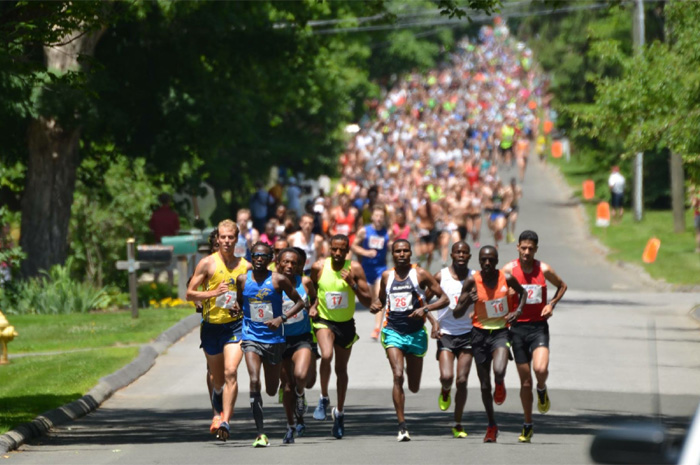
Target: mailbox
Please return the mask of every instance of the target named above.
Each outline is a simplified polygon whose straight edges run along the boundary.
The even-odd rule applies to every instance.
[[[166,236],[162,237],[161,242],[164,245],[168,245],[173,247],[173,255],[180,255],[195,254],[197,251],[197,244],[199,241],[199,237],[192,235],[181,235],[177,236]]]

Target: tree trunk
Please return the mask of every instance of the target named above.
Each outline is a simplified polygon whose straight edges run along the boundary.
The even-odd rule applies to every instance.
[[[685,216],[685,198],[683,161],[681,155],[677,153],[671,152],[670,159],[671,192],[672,200],[672,206],[674,226],[674,232],[679,233],[684,232],[686,227]]]
[[[80,127],[66,128],[53,117],[41,116],[30,123],[28,134],[28,147],[29,157],[27,168],[26,183],[22,203],[21,238],[20,243],[27,256],[20,267],[24,277],[34,276],[42,269],[47,270],[55,264],[62,264],[67,257],[68,245],[67,238],[77,170],[79,163],[78,151],[80,135]],[[86,34],[77,31],[69,35],[62,40],[63,45],[44,47],[47,69],[62,72],[81,69],[77,58],[82,54],[91,56],[104,29]]]

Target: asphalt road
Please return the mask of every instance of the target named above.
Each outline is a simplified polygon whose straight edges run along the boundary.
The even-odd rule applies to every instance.
[[[360,310],[356,317],[360,337],[350,362],[350,384],[346,409],[346,437],[340,441],[330,437],[331,421],[317,422],[309,417],[307,434],[293,445],[281,446],[286,424],[277,399],[264,396],[267,433],[273,445],[265,450],[250,448],[256,434],[248,401],[248,378],[244,362],[239,371],[240,391],[232,424],[232,438],[223,444],[208,434],[210,410],[206,392],[204,358],[198,348],[198,333],[194,330],[157,359],[156,365],[147,374],[113,396],[95,412],[5,456],[9,464],[212,463],[402,463],[590,463],[588,449],[593,433],[617,422],[656,418],[681,433],[700,400],[700,327],[690,314],[700,303],[699,293],[671,293],[636,271],[607,263],[602,249],[587,237],[579,208],[569,198],[566,187],[556,173],[533,162],[526,180],[518,229],[534,229],[540,236],[539,258],[551,264],[571,288],[551,319],[551,358],[549,386],[552,408],[547,415],[535,414],[535,435],[531,444],[519,444],[517,440],[522,421],[517,374],[512,364],[505,379],[509,397],[495,412],[501,431],[497,444],[482,443],[486,425],[474,368],[471,373],[464,426],[470,437],[459,441],[450,437],[452,411],[440,412],[437,406],[439,387],[434,341],[425,360],[421,392],[407,395],[407,419],[412,442],[396,443],[397,427],[391,399],[391,374],[381,346],[369,338],[374,316]],[[513,245],[501,246],[501,263],[516,257]],[[310,408],[317,403],[318,387],[307,392]]]

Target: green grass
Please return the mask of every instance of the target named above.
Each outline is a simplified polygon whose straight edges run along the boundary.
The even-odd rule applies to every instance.
[[[130,311],[81,314],[51,315],[5,315],[20,335],[9,344],[10,353],[40,352],[112,346],[119,344],[130,344],[147,342],[193,311],[192,307],[176,308],[140,309],[138,319],[132,319]]]
[[[88,351],[47,356],[34,356],[13,359],[9,365],[0,366],[0,376],[2,380],[0,384],[0,434],[6,432],[20,424],[31,421],[39,414],[77,399],[96,385],[100,378],[119,369],[134,359],[138,352],[139,347],[127,348],[104,348]]]
[[[584,203],[592,234],[600,240],[610,251],[608,258],[613,261],[623,261],[641,265],[654,279],[662,279],[671,284],[686,285],[700,285],[700,257],[695,251],[695,243],[692,211],[686,210],[686,230],[681,233],[674,233],[672,212],[668,210],[659,211],[645,210],[641,222],[634,222],[633,213],[628,207],[621,222],[612,224],[607,228],[595,227],[596,204],[602,200],[609,201],[607,182],[608,173],[599,171],[596,167],[588,166],[574,159],[568,163],[562,158],[558,160],[548,157],[547,162],[559,168],[576,196],[581,197],[583,180],[594,179],[596,186],[595,199]],[[657,237],[662,242],[655,263],[647,264],[642,261],[642,253],[650,237]]]
[[[140,349],[137,345],[149,342],[181,319],[193,313],[193,308],[140,309],[139,319],[132,319],[129,311],[81,314],[53,315],[8,315],[8,319],[20,335],[8,344],[9,354],[30,354],[38,352],[65,351],[76,349],[87,349],[76,352],[41,355],[31,355],[11,359],[9,365],[0,366],[0,434],[34,418],[39,414],[78,399],[96,385],[99,379],[118,370],[134,359]]]

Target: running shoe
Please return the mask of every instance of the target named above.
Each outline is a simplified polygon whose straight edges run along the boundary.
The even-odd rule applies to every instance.
[[[332,435],[337,439],[342,439],[344,434],[344,415],[338,415],[337,407],[332,409],[332,416],[334,423],[332,429]]]
[[[515,237],[513,233],[512,232],[508,232],[506,235],[506,239],[507,243],[511,243],[515,242]]]
[[[317,420],[322,421],[327,418],[327,409],[330,403],[330,399],[321,397],[317,406],[313,414],[313,418]]]
[[[223,392],[217,394],[215,391],[212,391],[211,402],[214,411],[218,412],[222,412],[223,410]]]
[[[464,431],[462,426],[460,425],[459,425],[452,428],[452,431],[454,438],[467,438],[468,434]]]
[[[403,429],[398,432],[397,441],[400,442],[406,442],[411,440],[409,433],[406,429]]]
[[[220,440],[226,442],[230,435],[230,430],[229,423],[225,421],[222,421],[219,426],[216,432],[216,438]]]
[[[298,422],[296,426],[296,433],[298,437],[300,437],[304,436],[306,427],[304,422]]]
[[[295,406],[295,415],[297,419],[299,419],[303,417],[306,412],[307,408],[307,402],[306,404],[305,394],[300,395],[302,396],[296,395]]]
[[[376,340],[378,340],[381,332],[380,328],[374,328],[371,334],[371,339]]]
[[[451,403],[451,396],[450,391],[446,391],[441,390],[441,391],[438,398],[438,403],[440,410],[445,411],[450,407]],[[448,394],[445,398],[445,392]]]
[[[252,446],[256,448],[261,447],[268,447],[270,444],[268,439],[266,435],[265,434],[261,434],[254,441]]]
[[[288,427],[287,431],[283,439],[282,443],[285,444],[292,444],[295,442],[294,437],[295,428],[293,427]]]
[[[543,414],[547,413],[550,409],[551,405],[550,399],[549,399],[547,390],[546,388],[541,391],[537,388],[538,406],[538,411]]]
[[[221,416],[219,415],[215,415],[212,420],[212,422],[210,426],[210,433],[212,434],[216,434],[218,430],[221,423]]]
[[[484,440],[485,443],[497,442],[498,431],[498,427],[495,425],[491,426],[488,426]]]
[[[530,443],[533,435],[533,424],[527,425],[524,424],[523,427],[522,432],[518,439],[520,441],[518,442],[526,443]]]
[[[506,398],[506,389],[504,383],[496,383],[493,398],[495,404],[499,405],[503,404]]]

